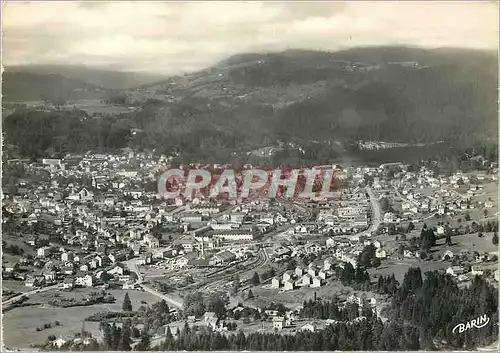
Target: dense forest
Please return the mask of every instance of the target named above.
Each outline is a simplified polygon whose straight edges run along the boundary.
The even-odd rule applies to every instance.
[[[190,331],[186,332],[182,331],[178,333],[177,339],[167,333],[167,337],[164,343],[156,348],[160,350],[232,350],[236,351],[247,350],[255,350],[260,351],[264,350],[281,351],[301,350],[305,351],[316,350],[320,351],[345,350],[416,350],[420,349],[418,331],[409,325],[397,324],[384,325],[378,318],[369,320],[361,320],[357,323],[341,323],[329,326],[324,330],[313,332],[298,332],[294,335],[282,335],[274,333],[253,333],[246,335],[241,332],[227,336],[218,333],[206,332],[193,335]]]
[[[395,148],[377,151],[361,151],[346,141],[341,148],[337,143],[299,141],[300,148],[283,147],[277,149],[271,157],[260,157],[244,152],[261,147],[273,139],[270,130],[263,134],[251,128],[231,131],[231,127],[217,121],[221,116],[215,117],[212,123],[201,117],[204,113],[182,112],[186,108],[179,107],[180,119],[158,115],[153,108],[145,106],[142,112],[100,117],[93,117],[78,109],[46,112],[46,111],[19,110],[3,119],[3,128],[6,135],[6,143],[14,146],[20,157],[37,158],[72,152],[81,153],[92,150],[100,152],[113,151],[126,147],[154,150],[159,154],[180,153],[179,162],[234,163],[260,163],[264,162],[295,164],[317,163],[324,164],[333,162],[343,164],[372,163],[377,164],[395,161],[417,164],[428,159],[436,160],[454,170],[459,168],[463,170],[480,168],[480,163],[463,158],[466,151],[472,151],[474,155],[481,155],[490,160],[497,160],[497,145],[495,141],[482,140],[468,143],[459,139],[451,142],[419,147]],[[144,129],[135,134],[130,131],[138,126],[144,126]],[[200,114],[199,120],[195,119],[196,114]]]
[[[167,350],[307,350],[401,350],[472,349],[489,345],[498,338],[498,290],[481,277],[475,277],[468,287],[459,288],[451,276],[433,271],[422,274],[420,268],[410,268],[404,277],[403,283],[399,284],[393,276],[381,277],[371,289],[388,295],[391,299],[389,307],[378,317],[364,298],[360,307],[355,303],[343,304],[335,294],[331,297],[305,301],[298,315],[303,319],[333,319],[334,323],[314,332],[297,330],[296,334],[262,333],[258,332],[246,334],[241,331],[233,332],[240,317],[245,322],[267,320],[266,316],[258,315],[256,310],[243,310],[241,317],[233,316],[231,310],[224,311],[226,299],[215,295],[205,298],[198,292],[186,299],[187,310],[181,317],[192,315],[202,316],[205,311],[215,311],[220,319],[230,320],[226,326],[232,328],[226,333],[215,332],[204,326],[190,327],[186,321],[182,330],[178,328],[172,333],[169,324],[172,320],[167,303],[163,301],[146,308],[141,307],[137,312],[126,311],[121,323],[102,321],[100,327],[103,337],[102,342],[90,337],[90,346],[68,342],[60,350],[133,350]],[[481,328],[473,328],[460,334],[451,332],[457,324],[470,321],[484,315],[490,318],[489,324]],[[342,280],[345,285],[366,283],[362,270],[357,276],[348,269]],[[163,336],[161,343],[153,344],[153,337],[158,333]],[[50,339],[40,347],[54,349]],[[282,305],[272,306],[282,313],[287,309]],[[88,333],[83,332],[76,335],[91,337]],[[95,320],[95,315],[88,319]]]
[[[406,274],[402,285],[396,292],[392,299],[390,314],[392,320],[408,322],[419,328],[423,339],[426,343],[423,348],[433,348],[429,345],[431,339],[446,347],[455,348],[471,348],[490,344],[498,338],[498,290],[481,277],[475,277],[469,287],[460,289],[451,277],[433,272],[427,272],[423,281],[420,268],[412,268]],[[490,319],[490,324],[480,329],[473,329],[460,334],[452,333],[453,328],[458,324],[477,318],[486,314]]]
[[[99,98],[104,96],[104,92],[97,86],[88,83],[82,79],[73,78],[69,78],[60,74],[42,74],[27,72],[12,72],[8,70],[2,74],[2,88],[3,100],[8,102],[13,101],[31,101],[63,99],[63,100],[72,99]]]
[[[293,51],[271,54],[240,55],[218,64],[212,68],[134,90],[135,97],[145,96],[134,103],[138,110],[113,116],[90,116],[83,118],[80,111],[65,111],[37,112],[19,109],[3,120],[8,142],[19,146],[23,156],[33,157],[47,154],[47,150],[79,152],[94,149],[105,150],[127,146],[155,150],[160,153],[179,152],[182,162],[229,162],[258,159],[246,152],[265,146],[276,145],[277,141],[297,143],[303,148],[278,149],[272,158],[289,163],[326,162],[348,163],[373,160],[381,163],[392,160],[407,159],[414,162],[437,155],[453,165],[466,148],[484,149],[488,158],[497,159],[497,66],[494,54],[470,51],[430,51],[406,48],[365,48],[335,53]],[[29,89],[43,95],[45,84],[58,86],[61,92],[74,90],[76,84],[87,93],[95,86],[49,74],[50,80],[46,83],[41,76],[36,76],[36,84]],[[352,143],[369,140],[428,144],[424,147],[393,148],[381,151],[360,151]],[[24,90],[18,86],[30,81],[31,73],[21,80],[4,80],[4,92]],[[127,92],[108,91],[106,101],[121,103],[112,97],[123,97]],[[414,60],[412,64],[400,60]],[[146,98],[151,94],[158,98]]]
[[[73,152],[84,152],[90,150],[111,150],[126,147],[130,133],[130,129],[126,122],[116,117],[93,118],[83,111],[77,109],[68,111],[56,111],[50,112],[42,111],[22,110],[3,119],[3,130],[7,133],[6,141],[15,146],[18,153],[21,157],[38,158],[60,153]]]
[[[145,84],[150,84],[158,81],[164,76],[160,74],[149,74],[141,72],[130,72],[124,71],[108,70],[86,66],[70,65],[40,65],[5,66],[4,81],[6,86],[11,86],[13,81],[17,81],[25,74],[37,75],[39,77],[51,75],[59,75],[72,80],[76,83],[85,81],[87,86],[108,90],[132,89]],[[4,99],[11,100],[22,100],[35,93],[40,93],[39,88],[35,87],[29,91],[23,91],[19,89],[11,92],[8,96],[4,96]],[[51,86],[45,87],[45,94],[50,95],[59,93],[65,95],[72,94],[71,90],[64,92],[57,92],[57,86],[54,86],[55,91],[50,91]],[[82,88],[75,84],[74,88]]]

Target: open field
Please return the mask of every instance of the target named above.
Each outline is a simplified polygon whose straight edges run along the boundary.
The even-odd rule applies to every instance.
[[[498,209],[498,184],[493,182],[488,182],[481,184],[484,190],[476,191],[475,195],[472,197],[472,201],[479,202],[491,201],[493,205],[491,209],[492,212],[496,212]]]
[[[484,237],[480,238],[476,234],[471,234],[452,236],[452,246],[445,245],[445,238],[437,239],[437,245],[430,250],[437,261],[424,261],[414,258],[409,258],[398,259],[396,255],[391,255],[397,250],[399,242],[395,240],[395,236],[384,235],[373,237],[380,241],[391,258],[382,261],[382,265],[378,268],[369,270],[370,275],[390,275],[394,273],[397,280],[401,281],[408,268],[412,266],[421,268],[423,273],[427,271],[445,269],[451,266],[451,261],[441,261],[439,258],[444,251],[449,250],[456,255],[462,252],[473,252],[477,251],[481,254],[485,253],[495,253],[499,250],[492,242],[493,233],[483,233]],[[408,240],[414,237],[419,237],[420,231],[412,231],[407,237]],[[482,264],[485,266],[490,264]]]
[[[116,298],[116,302],[112,304],[101,304],[89,306],[65,308],[57,308],[46,305],[23,307],[14,309],[5,313],[3,317],[4,323],[3,327],[4,333],[5,345],[20,348],[29,348],[31,344],[39,343],[45,340],[51,333],[58,337],[72,337],[74,333],[78,332],[82,329],[82,325],[85,318],[95,313],[105,311],[120,311],[125,293],[129,293],[134,311],[142,305],[140,301],[145,301],[150,305],[158,301],[157,297],[146,292],[127,290],[112,290],[107,291]],[[99,323],[93,322],[85,322],[85,330],[90,332],[96,337],[100,337],[100,333],[98,329]],[[57,320],[60,321],[61,325],[37,332],[36,327],[41,326],[45,323],[52,323]],[[29,302],[46,302],[49,293],[42,293],[37,296],[33,296]]]
[[[24,255],[30,254],[35,255],[36,251],[30,246],[24,242],[26,238],[22,238],[24,237],[9,233],[4,233],[6,234],[2,234],[2,240],[6,242],[7,245],[16,245],[23,249],[24,253]]]
[[[14,293],[24,293],[29,291],[33,288],[30,288],[25,286],[23,281],[9,280],[3,280],[2,283],[2,301],[3,301],[13,296]]]
[[[416,259],[403,259],[401,260],[388,260],[384,262],[379,268],[375,269],[373,268],[368,270],[369,276],[386,276],[394,274],[397,281],[401,283],[403,282],[404,276],[410,267],[420,267],[423,274],[428,271],[439,270],[446,270],[451,264],[450,262],[434,261],[423,261]]]
[[[16,246],[22,249],[23,253],[22,255],[14,255],[10,254],[5,251],[4,250],[2,255],[3,259],[2,260],[3,264],[13,264],[18,262],[21,257],[25,257],[28,255],[36,256],[36,252],[34,249],[24,242],[22,237],[7,233],[2,234],[2,240],[6,246]]]
[[[80,332],[84,318],[96,312],[105,311],[110,304],[88,307],[56,308],[41,306],[33,306],[17,308],[4,314],[4,343],[6,347],[29,348],[33,344],[41,343],[47,339],[48,335],[54,334],[57,337],[73,337],[73,333]],[[98,323],[85,322],[85,330],[90,332],[99,338]],[[61,325],[37,332],[36,328],[46,323],[52,323],[57,320],[60,321]]]
[[[339,281],[332,279],[327,279],[326,285],[318,288],[303,287],[295,290],[283,292],[277,289],[272,289],[269,283],[261,286],[253,287],[252,290],[255,298],[244,300],[235,300],[252,307],[264,307],[272,302],[278,303],[282,303],[290,309],[296,309],[302,306],[303,301],[314,300],[315,293],[318,298],[330,298],[336,294],[341,297],[345,297],[355,293],[362,293],[349,287],[343,286]],[[379,301],[383,300],[384,296],[374,293],[368,292],[364,292],[368,298],[373,297]]]
[[[469,234],[454,236],[451,238],[453,246],[447,247],[444,243],[444,239],[438,240],[436,249],[449,249],[455,253],[464,252],[472,252],[477,251],[482,254],[482,253],[486,252],[490,253],[494,252],[498,252],[498,247],[492,243],[493,233],[488,233],[484,232],[482,238],[479,238],[477,233],[475,234]]]

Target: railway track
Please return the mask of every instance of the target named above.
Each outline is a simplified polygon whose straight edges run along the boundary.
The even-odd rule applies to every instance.
[[[198,290],[205,291],[209,292],[228,283],[232,281],[229,277],[230,276],[240,275],[244,275],[255,270],[255,269],[264,265],[268,261],[268,257],[266,252],[262,248],[259,252],[259,258],[252,264],[246,267],[247,268],[240,269],[234,272],[227,273],[223,273],[224,278],[217,279],[209,283],[205,283],[198,288]]]

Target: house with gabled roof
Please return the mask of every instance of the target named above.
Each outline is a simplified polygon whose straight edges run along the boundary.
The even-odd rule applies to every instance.
[[[93,277],[91,274],[82,272],[78,272],[75,277],[75,284],[76,286],[87,287],[92,287],[93,285]]]
[[[312,279],[312,283],[310,285],[311,288],[316,288],[321,287],[321,286],[323,283],[323,281],[321,277],[315,277]]]
[[[300,277],[304,274],[305,270],[301,267],[296,267],[295,270],[295,275]]]
[[[281,282],[279,277],[274,277],[271,282],[271,288],[276,289],[280,288],[280,286]]]
[[[294,272],[290,270],[286,271],[283,275],[283,281],[292,281],[294,276]]]
[[[213,266],[219,266],[217,265],[227,264],[235,260],[236,260],[236,255],[233,253],[229,251],[225,250],[215,255],[210,259],[209,264]]]
[[[25,284],[26,287],[41,287],[45,285],[45,277],[42,275],[36,275],[34,276],[30,276],[26,279]]]
[[[302,284],[305,285],[310,285],[312,282],[312,276],[310,274],[306,274],[302,276]]]
[[[272,318],[273,325],[273,329],[279,331],[283,330],[283,329],[285,326],[285,318],[280,316],[276,316]]]
[[[295,289],[295,284],[293,280],[284,280],[283,283],[283,290],[286,291],[292,290]]]
[[[306,323],[308,324],[303,325],[300,330],[303,331],[315,332],[316,331],[316,327],[312,324],[310,323]]]
[[[66,277],[63,282],[63,289],[72,289],[74,286],[74,282],[75,282],[73,277]]]

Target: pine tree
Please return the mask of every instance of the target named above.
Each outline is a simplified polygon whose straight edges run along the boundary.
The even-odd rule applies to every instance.
[[[149,334],[146,329],[143,329],[141,332],[141,340],[137,347],[137,350],[142,351],[148,351],[150,348],[151,340]]]
[[[240,279],[238,275],[236,275],[233,280],[233,293],[236,294],[237,294],[240,288]]]
[[[121,333],[121,329],[118,328],[114,322],[113,325],[111,327],[111,335],[112,339],[111,342],[111,346],[110,350],[117,350],[120,341]]]
[[[498,235],[496,231],[493,235],[492,242],[495,245],[499,244],[498,243]]]
[[[158,308],[159,313],[162,314],[168,314],[169,312],[169,307],[165,300],[164,299],[160,301]]]
[[[256,286],[260,284],[260,278],[258,273],[256,272],[254,272],[254,273],[251,280],[251,284],[254,286]]]
[[[248,294],[247,298],[250,299],[251,299],[255,296],[254,295],[251,289],[250,289],[248,293]]]
[[[122,308],[123,311],[132,311],[132,304],[130,299],[128,293],[126,293],[123,301]]]
[[[130,342],[131,344],[131,322],[130,320],[126,320],[122,327],[120,341],[118,346],[118,350],[125,351],[130,351],[131,349]]]
[[[105,271],[103,271],[101,275],[101,279],[104,283],[108,283],[110,279],[110,275]]]
[[[171,331],[170,326],[167,326],[165,335],[164,350],[169,351],[167,350],[172,350],[172,343],[174,339]]]
[[[111,326],[106,322],[101,322],[100,325],[100,329],[103,333],[103,337],[104,349],[107,350],[112,350],[113,348],[113,339]]]
[[[376,257],[374,257],[371,262],[372,267],[377,268],[381,265],[381,261],[380,258]]]

